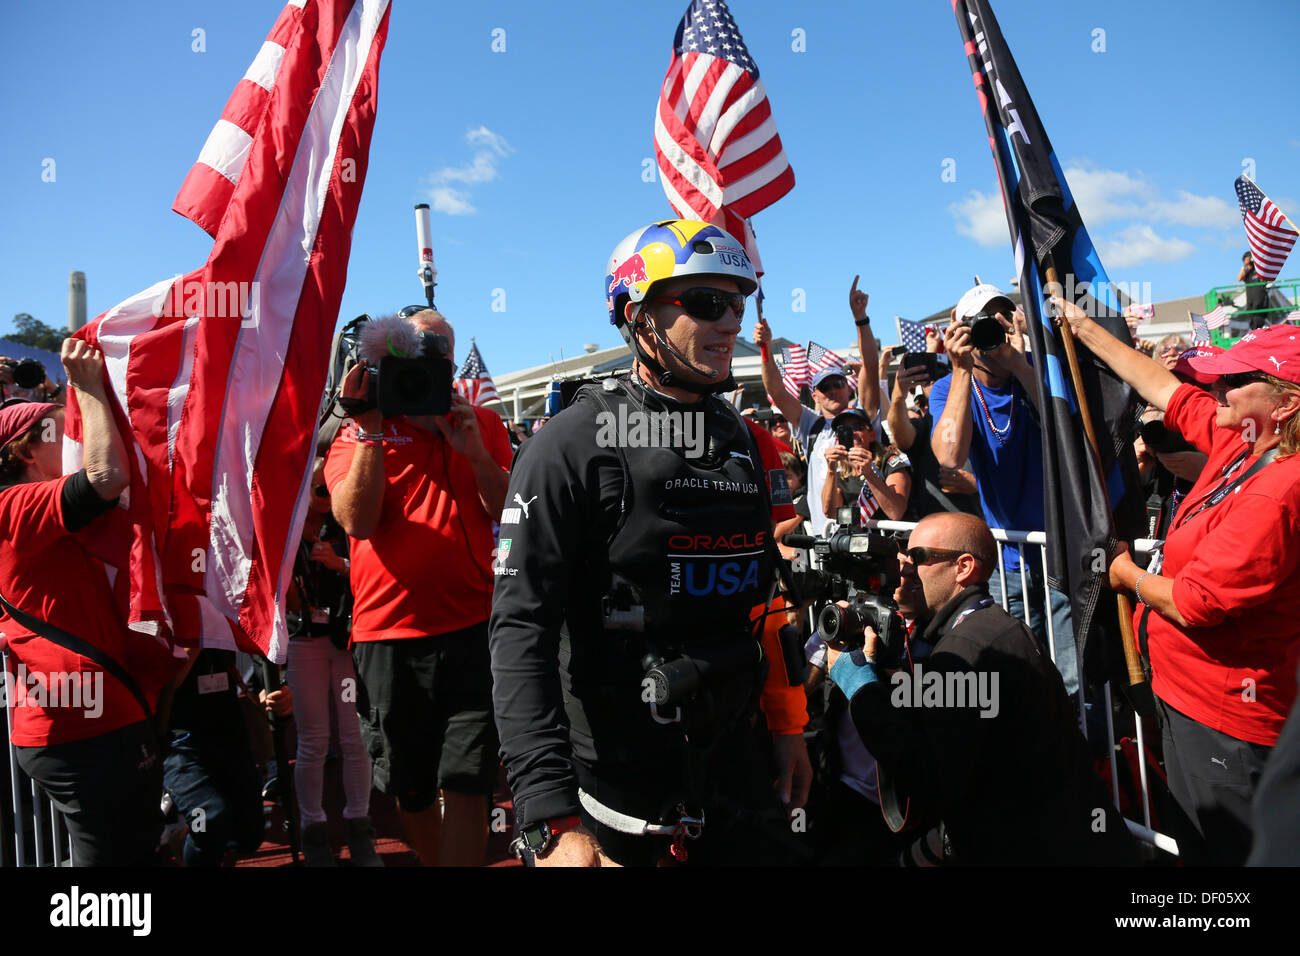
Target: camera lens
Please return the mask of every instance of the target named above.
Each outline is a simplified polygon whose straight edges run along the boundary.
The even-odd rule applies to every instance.
[[[1003,326],[994,315],[982,313],[970,319],[970,334],[971,344],[980,351],[987,352],[995,351],[1006,342],[1006,333]]]
[[[31,359],[24,359],[15,366],[13,372],[14,383],[18,386],[24,388],[35,388],[41,385],[46,377],[44,366],[40,363]]]

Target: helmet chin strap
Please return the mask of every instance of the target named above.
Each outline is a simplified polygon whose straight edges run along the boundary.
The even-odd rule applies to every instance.
[[[665,339],[646,310],[638,305],[630,337],[633,349],[639,361],[655,375],[661,386],[680,388],[698,395],[704,395],[733,390],[735,386],[734,377],[730,372],[719,381],[704,384],[692,382],[682,379],[647,353],[636,336],[636,329],[643,319],[662,348],[672,355],[688,369],[706,378],[716,378],[721,374],[714,369],[698,367],[692,363]]]

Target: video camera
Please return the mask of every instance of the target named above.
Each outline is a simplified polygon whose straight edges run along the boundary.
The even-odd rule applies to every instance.
[[[825,538],[786,534],[782,543],[791,548],[806,549],[818,559],[819,568],[797,574],[801,598],[828,601],[817,617],[817,632],[826,642],[856,647],[862,647],[864,628],[871,627],[879,637],[876,662],[887,668],[900,667],[907,630],[891,597],[901,581],[898,559],[898,539],[878,532],[847,530],[831,524]],[[839,607],[838,601],[849,601],[849,608]]]
[[[370,373],[369,392],[362,398],[339,398],[338,403],[350,416],[377,406],[385,416],[410,415],[445,415],[450,409],[454,368],[447,356],[450,349],[447,337],[427,330],[418,330],[408,322],[409,315],[428,307],[406,307],[395,316],[374,320],[365,314],[349,325],[354,334],[339,336],[338,347],[343,353],[345,371],[357,364],[364,364]]]

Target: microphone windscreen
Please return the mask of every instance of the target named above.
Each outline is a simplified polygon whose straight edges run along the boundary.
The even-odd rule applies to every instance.
[[[393,315],[368,322],[362,329],[358,338],[359,350],[368,365],[378,365],[381,360],[390,355],[403,358],[413,358],[423,354],[423,340],[419,332],[408,320]]]

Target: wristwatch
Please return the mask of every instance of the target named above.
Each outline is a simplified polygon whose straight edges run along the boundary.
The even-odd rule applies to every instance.
[[[525,825],[521,828],[519,837],[511,843],[510,848],[518,858],[525,849],[536,857],[545,855],[552,845],[556,837],[566,831],[580,826],[580,817],[574,816],[541,821]]]
[[[870,317],[866,316],[862,321],[855,320],[855,326],[862,327],[870,325]]]

